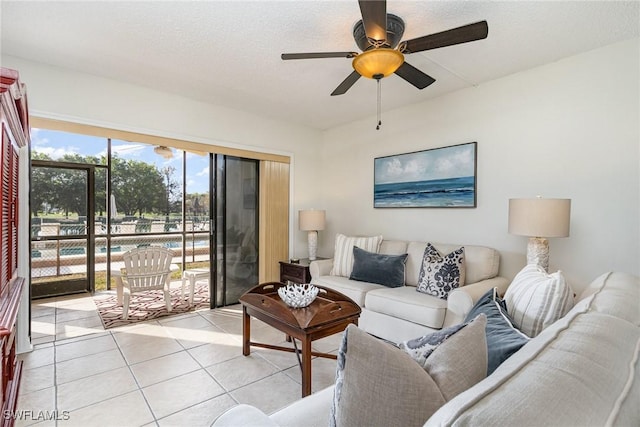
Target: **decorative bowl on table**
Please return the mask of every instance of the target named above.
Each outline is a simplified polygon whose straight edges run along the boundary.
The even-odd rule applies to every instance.
[[[306,307],[312,303],[318,295],[319,290],[314,284],[290,284],[278,289],[278,293],[281,299],[289,306],[293,308],[301,308]]]

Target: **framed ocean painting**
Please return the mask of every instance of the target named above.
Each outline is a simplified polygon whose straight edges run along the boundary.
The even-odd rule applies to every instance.
[[[432,207],[437,208],[476,208],[477,142],[456,145],[378,158],[374,158],[374,208]]]

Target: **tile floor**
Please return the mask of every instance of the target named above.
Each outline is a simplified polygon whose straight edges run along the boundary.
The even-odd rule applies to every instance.
[[[300,372],[295,354],[253,347],[251,356],[242,356],[242,332],[241,309],[239,305],[213,310],[203,310],[104,331],[91,296],[82,296],[39,300],[32,303],[32,341],[35,349],[18,357],[24,361],[18,408],[25,415],[15,423],[19,426],[208,426],[226,409],[239,403],[252,404],[268,414],[300,398],[301,388]],[[312,387],[314,392],[331,385],[335,375],[335,360],[314,357],[312,368]],[[259,321],[252,319],[252,340],[287,345],[283,334]],[[337,353],[341,334],[313,342],[317,351]],[[58,420],[42,420],[48,416]]]

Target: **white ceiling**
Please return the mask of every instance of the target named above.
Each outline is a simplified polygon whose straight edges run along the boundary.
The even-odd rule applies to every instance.
[[[1,53],[175,93],[207,102],[321,129],[325,129],[373,115],[376,111],[376,81],[362,78],[344,95],[331,97],[330,93],[352,70],[350,60],[342,58],[282,61],[279,54],[286,52],[358,51],[351,34],[353,25],[361,17],[357,1],[153,1],[149,2],[79,1],[17,2],[1,0]],[[419,102],[622,40],[639,36],[640,2],[582,1],[479,1],[412,1],[388,0],[387,12],[404,18],[406,25],[404,40],[483,20],[488,20],[488,39],[405,56],[408,62],[436,79],[436,83],[421,91],[394,74],[382,82],[383,111]]]

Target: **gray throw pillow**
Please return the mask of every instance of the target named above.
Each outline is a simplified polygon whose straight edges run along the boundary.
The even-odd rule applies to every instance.
[[[402,350],[371,336],[354,325],[347,328],[339,351],[333,404],[331,410],[330,425],[335,427],[348,426],[421,426],[448,400],[483,378],[486,373],[486,342],[484,338],[484,324],[482,320],[469,324],[458,333],[459,339],[449,338],[430,355],[434,363],[423,368]]]
[[[349,279],[379,284],[389,287],[400,287],[405,285],[405,265],[408,254],[396,255],[389,255],[373,253],[355,246],[353,248],[353,259],[354,257],[353,269]]]
[[[462,330],[450,337],[437,348],[427,359],[424,368],[434,380],[440,389],[447,402],[459,394],[465,391],[484,379],[487,375],[487,363],[488,357],[485,331],[487,320],[485,316],[480,314]]]
[[[483,312],[487,317],[486,336],[488,351],[488,362],[487,375],[491,374],[499,365],[529,341],[529,337],[524,334],[515,328],[505,306],[504,302],[496,296],[496,289],[491,289],[484,294],[476,303],[467,316],[465,320],[471,319]]]

